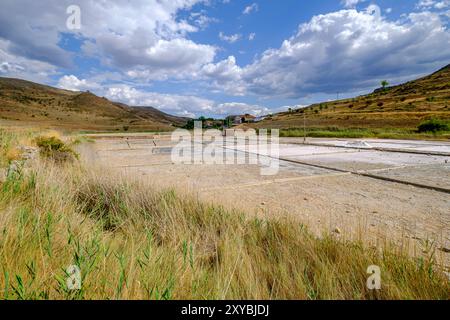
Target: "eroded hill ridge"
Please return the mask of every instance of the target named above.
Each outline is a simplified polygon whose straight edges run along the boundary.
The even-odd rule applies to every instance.
[[[90,92],[78,92],[65,90],[18,79],[0,77],[0,123],[13,123],[19,121],[24,124],[31,124],[72,129],[119,131],[168,131],[177,126],[183,126],[187,120],[181,117],[172,116],[153,108],[131,107],[121,103],[113,102],[103,97],[99,97]]]

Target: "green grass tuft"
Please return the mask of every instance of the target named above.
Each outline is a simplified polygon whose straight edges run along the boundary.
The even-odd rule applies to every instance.
[[[58,162],[64,162],[69,160],[73,160],[74,158],[78,158],[79,156],[73,149],[57,137],[53,136],[40,136],[35,139],[36,144],[40,149],[40,153],[43,157],[54,160]]]
[[[438,119],[433,118],[433,119],[428,120],[421,123],[418,127],[418,133],[429,132],[435,133],[440,132],[449,132],[450,130],[450,126],[448,121],[446,121]]]

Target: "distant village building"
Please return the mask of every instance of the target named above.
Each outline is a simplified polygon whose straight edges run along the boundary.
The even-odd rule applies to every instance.
[[[243,115],[233,115],[229,116],[226,118],[227,122],[229,122],[233,125],[239,125],[245,123],[250,123],[255,121],[256,117],[250,114],[245,114]]]
[[[242,123],[242,119],[241,116],[231,116],[230,118],[233,125],[238,125]]]
[[[245,114],[242,118],[242,123],[247,123],[254,122],[254,120],[256,117],[252,115],[248,114]]]
[[[222,120],[208,119],[207,119],[203,121],[203,128],[206,129],[219,129],[223,128],[223,124],[224,125]]]
[[[260,122],[266,119],[266,116],[261,116],[257,117],[254,117],[256,118],[252,121],[254,122],[257,123],[255,122]]]
[[[214,121],[210,120],[206,120],[203,122],[203,126],[206,128],[212,128],[214,125]]]

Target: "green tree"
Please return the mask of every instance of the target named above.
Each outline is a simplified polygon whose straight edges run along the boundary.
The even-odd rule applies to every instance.
[[[418,130],[420,133],[427,132],[431,132],[436,133],[442,131],[448,131],[450,130],[450,126],[448,122],[443,120],[433,118],[433,119],[428,120],[423,122],[419,125]]]
[[[381,85],[383,89],[386,89],[387,86],[389,86],[389,82],[387,80],[383,80],[382,82],[381,80]]]
[[[189,130],[195,129],[194,128],[194,121],[193,119],[189,119],[185,126],[182,128]]]

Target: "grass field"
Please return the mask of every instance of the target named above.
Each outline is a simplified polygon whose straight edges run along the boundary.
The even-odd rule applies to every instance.
[[[386,243],[383,248],[370,248],[361,243],[344,241],[326,234],[319,238],[311,234],[306,226],[291,217],[263,220],[254,218],[242,212],[228,211],[220,207],[203,203],[188,196],[178,194],[172,190],[156,190],[143,183],[124,176],[104,175],[101,169],[85,168],[77,162],[62,163],[43,158],[32,161],[24,168],[11,172],[0,184],[0,297],[6,299],[449,299],[450,286],[448,280],[436,264],[432,252],[426,258],[414,258],[407,256],[402,249]],[[50,135],[44,132],[11,132],[3,130],[1,134],[1,152],[3,165],[14,160],[3,158],[20,143],[34,144],[34,136]],[[367,290],[367,267],[378,264],[382,273],[382,289],[378,291]],[[69,276],[67,269],[71,264],[81,268],[82,290],[70,291],[66,281]],[[75,142],[65,138],[56,137],[67,143],[66,148]]]
[[[392,139],[410,139],[433,140],[446,140],[450,139],[450,131],[434,132],[424,132],[420,133],[416,130],[411,129],[367,128],[341,128],[333,127],[313,128],[306,128],[306,135],[308,137],[320,138],[318,137],[327,138],[369,138]],[[280,129],[280,137],[303,137],[305,134],[304,128],[291,128],[289,129]]]

